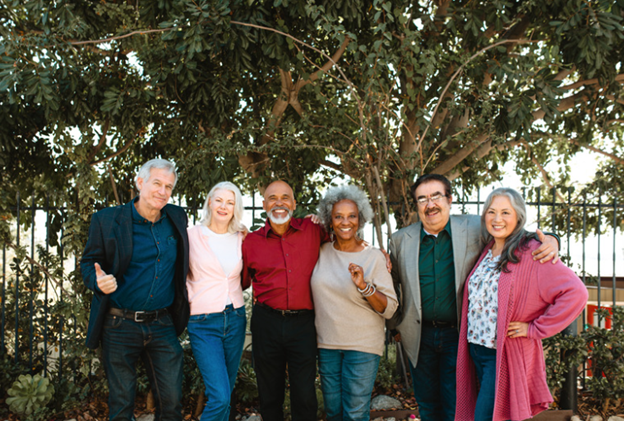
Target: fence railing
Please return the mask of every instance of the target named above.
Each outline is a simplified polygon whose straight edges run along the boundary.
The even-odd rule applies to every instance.
[[[18,197],[17,204],[12,210],[14,244],[2,244],[1,278],[0,355],[28,365],[33,370],[62,377],[67,369],[64,360],[67,338],[84,337],[85,319],[71,308],[67,298],[81,282],[77,268],[79,256],[67,255],[64,245],[65,231],[64,221],[68,219],[67,208],[50,206],[48,202],[41,204],[30,198],[26,200]],[[624,216],[624,206],[616,202],[573,202],[572,191],[534,190],[524,189],[531,227],[558,233],[561,239],[561,250],[567,264],[575,270],[590,290],[589,307],[591,314],[583,313],[583,323],[606,323],[593,315],[594,310],[603,306],[612,307],[624,305],[624,241],[620,224]],[[471,196],[458,196],[452,205],[453,213],[480,213],[483,203],[482,192],[478,191]],[[262,210],[254,198],[248,198],[251,204],[245,207],[253,220],[259,218]],[[198,220],[199,205],[187,208],[191,224]],[[375,242],[374,231],[371,227],[371,239]]]

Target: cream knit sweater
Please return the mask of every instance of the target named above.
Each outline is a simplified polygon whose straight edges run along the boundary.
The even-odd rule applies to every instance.
[[[319,258],[311,278],[311,285],[314,304],[318,348],[352,350],[383,355],[385,319],[391,318],[397,308],[397,300],[390,274],[386,267],[386,260],[381,251],[370,246],[359,252],[344,252],[336,250],[332,243],[326,243],[321,247]],[[358,264],[363,268],[365,281],[374,284],[377,290],[387,296],[387,307],[382,314],[376,312],[358,290],[352,280],[348,268],[350,263]]]

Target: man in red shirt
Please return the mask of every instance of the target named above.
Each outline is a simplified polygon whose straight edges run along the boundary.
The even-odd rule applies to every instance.
[[[328,235],[320,225],[316,225],[309,219],[291,218],[296,205],[292,188],[285,181],[275,181],[268,186],[264,195],[263,207],[268,216],[265,226],[247,236],[242,247],[244,264],[243,277],[243,288],[253,284],[255,302],[251,322],[254,365],[256,373],[262,417],[264,421],[284,421],[283,411],[285,376],[287,367],[290,384],[291,415],[293,421],[316,421],[317,403],[314,383],[316,375],[316,334],[310,284],[310,277],[318,259],[320,245],[329,239]]]

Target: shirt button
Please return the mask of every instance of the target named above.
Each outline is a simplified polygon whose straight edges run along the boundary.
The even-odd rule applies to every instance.
[[[289,270],[289,274],[290,273],[293,271]]]

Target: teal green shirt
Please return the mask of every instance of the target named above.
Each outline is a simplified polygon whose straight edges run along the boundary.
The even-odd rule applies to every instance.
[[[450,322],[457,323],[457,318],[455,284],[455,272],[452,243],[450,219],[444,229],[436,236],[428,234],[421,228],[420,238],[419,269],[422,311],[423,320],[428,321]]]

